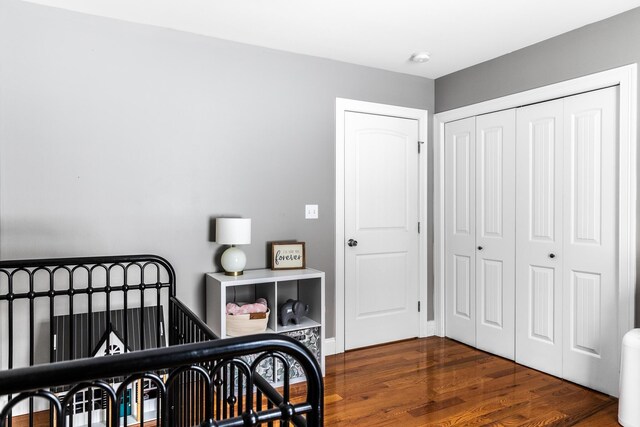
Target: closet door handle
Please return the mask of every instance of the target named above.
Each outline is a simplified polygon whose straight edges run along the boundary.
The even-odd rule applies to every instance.
[[[358,242],[357,241],[353,239],[349,239],[347,243],[349,247],[354,247],[358,245]]]
[[[556,255],[552,253],[550,253],[549,256],[549,258],[553,258],[551,259],[555,258]]]
[[[483,250],[483,247],[482,246],[478,246],[477,248],[479,251]]]

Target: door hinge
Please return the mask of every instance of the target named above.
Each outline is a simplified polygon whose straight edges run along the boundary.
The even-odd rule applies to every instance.
[[[421,310],[421,303],[422,302],[418,301],[418,312],[422,311]]]
[[[424,144],[424,141],[418,141],[418,153],[421,153],[421,145]]]
[[[421,224],[422,223],[418,222],[418,233],[422,232],[421,231]]]

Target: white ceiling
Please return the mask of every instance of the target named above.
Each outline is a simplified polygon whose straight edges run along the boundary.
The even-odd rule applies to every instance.
[[[229,40],[431,78],[436,78],[639,6],[640,0],[334,0],[26,0],[32,2],[117,19],[179,30]],[[423,65],[407,61],[412,52],[424,50],[430,52],[431,60]]]

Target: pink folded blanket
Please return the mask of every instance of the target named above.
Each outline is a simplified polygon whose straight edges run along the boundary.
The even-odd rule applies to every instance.
[[[228,303],[226,306],[226,310],[227,314],[235,315],[255,313],[263,313],[267,312],[268,308],[266,299],[262,298],[258,298],[253,304],[249,304],[239,305],[235,303]]]

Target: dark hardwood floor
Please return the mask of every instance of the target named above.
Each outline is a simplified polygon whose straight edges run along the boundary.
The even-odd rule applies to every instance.
[[[613,398],[472,348],[448,339],[432,337],[405,341],[353,351],[327,357],[325,383],[325,427],[347,426],[549,426],[617,426],[617,400]],[[300,383],[292,386],[293,401],[302,401],[306,392],[306,383]],[[28,426],[27,417],[15,417],[13,426]],[[47,426],[48,413],[40,413],[46,417],[34,426]]]
[[[352,351],[327,358],[325,384],[325,426],[481,426],[485,425],[496,426],[617,426],[617,399],[519,365],[505,359],[485,353],[448,339],[429,337]]]

